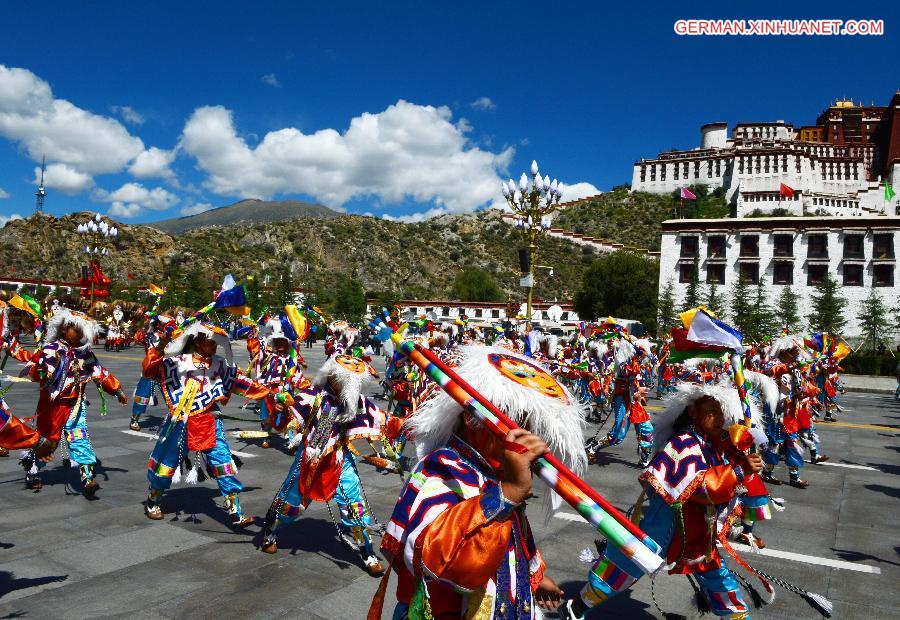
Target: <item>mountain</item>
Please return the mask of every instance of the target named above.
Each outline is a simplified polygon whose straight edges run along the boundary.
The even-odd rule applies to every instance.
[[[215,226],[230,227],[238,223],[248,225],[278,222],[303,218],[328,218],[337,217],[341,214],[323,205],[294,200],[274,201],[265,201],[254,199],[246,199],[233,204],[213,209],[194,215],[163,220],[147,224],[169,234],[175,235],[200,228]]]
[[[101,265],[117,287],[154,283],[165,286],[168,280],[196,272],[213,287],[227,272],[242,280],[248,275],[275,274],[284,264],[292,267],[295,285],[314,288],[333,285],[333,274],[340,273],[358,278],[367,291],[392,291],[405,298],[448,298],[456,275],[467,266],[488,270],[504,292],[521,301],[517,248],[525,246],[522,233],[503,220],[499,211],[489,210],[471,214],[443,216],[423,222],[409,224],[363,216],[333,214],[269,223],[228,226],[218,225],[190,230],[181,234],[168,234],[152,226],[117,224],[120,231]],[[86,261],[80,236],[75,233],[76,227],[93,216],[85,211],[61,217],[38,215],[8,222],[0,231],[0,273],[21,277],[33,277],[69,281],[77,280]],[[541,241],[535,263],[554,267],[553,277],[541,270],[536,277],[535,297],[569,299],[581,285],[584,268],[597,256],[593,250],[563,239],[546,238]]]

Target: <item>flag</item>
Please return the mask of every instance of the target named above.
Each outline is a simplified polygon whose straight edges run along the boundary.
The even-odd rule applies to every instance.
[[[23,311],[37,318],[41,315],[41,308],[39,303],[31,297],[26,294],[15,294],[9,301],[9,305],[15,308]]]
[[[788,198],[793,198],[794,194],[796,190],[792,188],[784,183],[781,182],[779,192],[780,196]]]
[[[670,354],[668,358],[668,363],[677,363],[688,359],[697,358],[719,358],[729,350],[721,346],[714,346],[690,340],[688,337],[688,328],[675,328],[671,330],[672,342],[672,346]]]
[[[134,279],[134,274],[132,273],[127,273],[127,278],[130,279]]]
[[[147,286],[147,292],[153,295],[161,296],[165,294],[165,289],[162,288],[150,282]]]
[[[216,294],[213,309],[224,309],[231,313],[246,316],[249,312],[249,308],[246,304],[246,294],[243,286],[235,283],[233,276],[228,274],[223,282],[221,290]]]
[[[680,195],[681,199],[696,200],[696,195],[687,188],[681,188]]]
[[[705,311],[701,309],[694,316],[688,329],[687,338],[692,341],[706,345],[721,347],[739,352],[743,351],[742,334],[734,328],[712,317]]]
[[[889,201],[897,195],[891,186],[890,182],[886,182],[884,196],[885,201]]]

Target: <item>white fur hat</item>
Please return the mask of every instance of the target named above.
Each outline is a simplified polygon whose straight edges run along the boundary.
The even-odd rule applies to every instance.
[[[653,455],[660,451],[673,436],[675,423],[688,408],[702,398],[709,397],[717,401],[721,407],[725,420],[725,428],[743,421],[744,417],[743,405],[734,386],[731,381],[727,380],[719,383],[703,385],[692,383],[684,383],[680,384],[675,395],[669,399],[665,410],[654,417],[654,438]],[[752,424],[751,431],[757,444],[761,445],[766,443],[765,433],[762,429],[759,402],[751,397],[751,414]]]
[[[47,322],[45,342],[52,342],[60,338],[65,327],[69,325],[73,325],[80,329],[83,335],[81,345],[93,343],[98,327],[97,322],[87,315],[77,311],[73,311],[60,305],[59,308]]]
[[[574,471],[579,474],[585,470],[587,463],[583,442],[584,409],[560,383],[534,362],[503,349],[478,345],[460,347],[461,361],[454,371],[520,426],[540,437],[548,444],[552,452]],[[462,407],[443,390],[427,402],[408,420],[407,425],[416,444],[417,454],[420,459],[449,441],[462,417]]]
[[[266,338],[267,340],[284,339],[290,341],[291,339],[285,334],[280,317],[270,317],[262,326],[259,331],[261,336]]]
[[[358,414],[364,388],[368,386],[377,374],[369,364],[361,359],[347,355],[333,355],[326,360],[321,367],[313,383],[318,386],[324,386],[330,381],[340,389],[340,397],[344,410],[342,415],[335,421],[342,422],[349,422]]]
[[[166,346],[165,351],[165,356],[173,356],[185,353],[185,348],[198,334],[204,334],[216,342],[218,346],[217,354],[226,359],[228,364],[233,364],[233,356],[229,339],[227,333],[220,328],[208,323],[198,321],[193,323],[183,331]]]

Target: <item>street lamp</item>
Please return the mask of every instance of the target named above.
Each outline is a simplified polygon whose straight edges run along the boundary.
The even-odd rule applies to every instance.
[[[550,214],[557,209],[564,185],[555,179],[550,180],[549,175],[541,177],[537,161],[531,163],[531,181],[524,172],[520,178],[518,185],[511,179],[502,185],[502,192],[510,208],[516,216],[515,226],[525,231],[528,242],[529,254],[527,284],[528,292],[526,310],[526,319],[530,327],[532,315],[532,297],[534,286],[534,272],[537,241],[541,234],[549,230],[551,221]]]
[[[84,252],[89,255],[89,268],[92,272],[90,276],[90,309],[93,305],[95,293],[95,285],[100,285],[102,290],[107,290],[103,287],[104,283],[99,258],[109,255],[109,248],[105,245],[118,236],[119,231],[117,227],[104,220],[98,212],[94,218],[77,226],[76,232],[83,237],[85,243]]]

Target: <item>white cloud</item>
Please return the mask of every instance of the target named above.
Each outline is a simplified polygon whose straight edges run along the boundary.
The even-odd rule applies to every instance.
[[[129,173],[138,178],[161,178],[170,179],[174,176],[172,171],[169,167],[174,160],[176,154],[175,150],[167,151],[153,146],[139,154],[129,168]]]
[[[189,216],[194,215],[205,212],[214,208],[214,205],[210,203],[197,203],[192,205],[181,208],[180,211],[181,216]]]
[[[0,199],[8,199],[10,196],[10,194],[1,188],[0,189]]]
[[[571,185],[564,185],[560,202],[567,202],[587,197],[596,195],[602,192],[589,182],[579,182]]]
[[[114,105],[110,108],[113,113],[120,115],[119,116],[128,123],[135,125],[142,125],[145,121],[144,117],[132,107],[128,106],[118,106]]]
[[[124,218],[131,218],[137,216],[145,209],[161,211],[171,208],[179,202],[179,198],[170,192],[160,187],[149,189],[139,183],[129,182],[112,192],[101,190],[96,191],[93,197],[97,200],[110,203],[109,215]]]
[[[380,113],[365,113],[352,119],[346,132],[324,129],[307,135],[295,128],[286,128],[270,132],[252,149],[237,133],[231,111],[221,106],[198,108],[188,120],[181,137],[180,148],[197,159],[199,167],[210,175],[204,185],[218,194],[245,197],[267,198],[280,193],[298,193],[310,195],[330,206],[340,206],[354,198],[372,197],[386,204],[397,204],[409,199],[422,203],[434,203],[434,214],[471,211],[499,197],[500,179],[497,172],[505,172],[514,153],[512,148],[496,153],[473,147],[466,136],[467,124],[453,123],[450,108],[418,105],[401,100]]]
[[[486,96],[482,96],[477,99],[470,104],[473,109],[480,110],[493,110],[497,108],[496,104],[492,100],[492,99]]]
[[[271,86],[275,88],[281,88],[282,85],[274,73],[270,73],[262,76],[260,79],[264,84]]]
[[[135,157],[144,150],[143,142],[133,135],[117,120],[92,113],[76,106],[66,100],[54,98],[49,84],[28,70],[0,65],[0,135],[21,145],[32,160],[39,161],[45,155],[49,161],[67,165],[69,169],[87,175],[119,172]]]
[[[8,222],[14,220],[23,219],[21,215],[15,213],[8,216],[0,215],[0,228],[4,227]]]
[[[47,165],[44,177],[44,184],[46,188],[57,190],[68,195],[74,195],[93,187],[94,183],[93,179],[90,175],[80,171],[65,164],[57,163]],[[39,184],[41,176],[41,168],[37,166],[34,170],[35,176],[33,182],[36,186]]]

